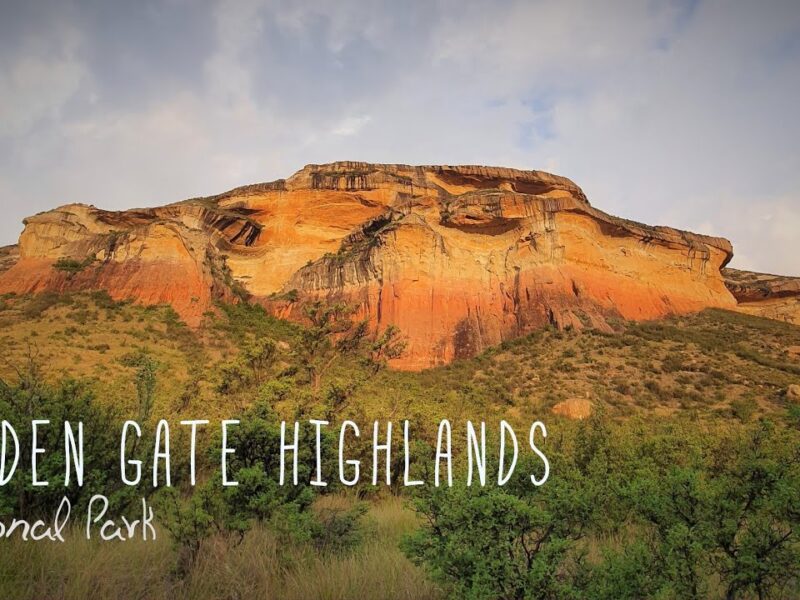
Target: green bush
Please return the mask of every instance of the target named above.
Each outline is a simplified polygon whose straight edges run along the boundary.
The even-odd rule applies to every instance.
[[[629,422],[617,426],[596,417],[572,430],[560,446],[547,449],[553,466],[550,480],[539,489],[520,479],[506,487],[470,488],[463,486],[424,490],[415,505],[423,517],[421,529],[404,541],[404,550],[454,597],[526,599],[541,598],[683,598],[699,600],[704,598],[797,597],[800,573],[800,464],[797,453],[800,443],[799,432],[764,422],[710,430],[678,420],[661,425]],[[594,557],[588,557],[588,547],[595,547]]]
[[[758,403],[751,397],[746,397],[735,400],[731,403],[731,409],[734,416],[743,422],[748,422],[758,409]]]
[[[69,299],[51,292],[46,292],[41,294],[37,294],[30,297],[23,307],[22,312],[23,316],[28,319],[34,319],[38,318],[49,309],[64,302]]]
[[[81,272],[97,260],[93,255],[80,260],[64,257],[59,257],[53,265],[53,269],[67,273],[69,277]]]
[[[20,458],[16,472],[10,482],[0,488],[0,516],[24,518],[52,517],[63,495],[70,499],[74,515],[85,508],[91,496],[97,493],[105,494],[115,506],[123,506],[133,498],[133,488],[122,486],[118,475],[119,453],[119,428],[121,420],[114,410],[97,402],[89,382],[67,379],[54,386],[46,385],[41,379],[37,366],[32,363],[21,371],[22,377],[16,384],[0,380],[0,415],[13,426],[19,438]],[[69,486],[65,486],[64,420],[69,420],[76,435],[79,421],[84,423],[84,486],[78,486],[74,471]],[[49,482],[48,487],[31,487],[31,423],[32,419],[50,420],[50,424],[39,428],[37,434],[38,445],[48,450],[37,463],[38,478]]]

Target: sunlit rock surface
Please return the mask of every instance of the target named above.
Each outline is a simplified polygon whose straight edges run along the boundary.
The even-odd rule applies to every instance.
[[[170,303],[187,322],[196,326],[217,301],[256,300],[281,317],[303,320],[303,304],[316,299],[348,302],[377,329],[396,324],[408,342],[405,354],[394,366],[416,370],[476,354],[489,346],[544,326],[608,329],[615,319],[650,319],[712,307],[735,308],[737,303],[719,273],[733,255],[729,241],[664,227],[652,227],[608,215],[590,205],[580,188],[568,179],[543,172],[473,166],[414,166],[340,162],[307,166],[288,179],[243,187],[213,197],[193,199],[158,208],[111,212],[84,205],[68,205],[26,219],[17,257],[0,258],[0,293],[105,289],[113,298],[130,298],[145,304]]]
[[[759,316],[788,322],[800,325],[800,278],[758,273],[725,268],[722,272],[726,285],[737,300],[737,310]]]

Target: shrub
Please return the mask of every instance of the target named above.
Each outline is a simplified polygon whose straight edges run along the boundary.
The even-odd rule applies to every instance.
[[[100,308],[110,310],[117,310],[122,307],[124,303],[113,300],[106,290],[98,290],[90,292],[90,297],[97,307]]]
[[[64,257],[60,257],[53,265],[53,269],[67,273],[69,278],[71,277],[87,268],[90,265],[97,259],[93,256],[90,256],[80,260]]]
[[[568,455],[549,452],[553,472],[558,472],[558,477],[551,478],[542,487],[533,487],[527,474],[541,471],[531,460],[523,459],[519,472],[526,474],[515,476],[504,488],[491,483],[485,488],[467,487],[462,479],[451,488],[422,487],[414,507],[424,517],[421,529],[403,540],[402,549],[414,562],[425,566],[434,579],[444,585],[453,598],[537,598],[566,597],[577,591],[570,570],[575,565],[577,541],[583,538],[600,515],[595,508],[605,505],[609,473],[603,463],[602,434],[597,435],[597,421],[593,419],[584,433],[581,448]]]
[[[684,370],[684,359],[680,354],[671,353],[662,360],[661,369],[664,373],[672,373]]]
[[[24,317],[30,319],[38,318],[46,311],[50,308],[62,302],[64,298],[55,293],[47,292],[32,296],[26,304],[22,311]]]
[[[0,488],[0,516],[12,516],[26,519],[52,517],[64,495],[71,501],[74,515],[85,508],[90,498],[97,493],[105,494],[117,505],[123,505],[133,499],[134,489],[122,485],[118,479],[119,443],[118,435],[120,419],[113,409],[96,401],[90,382],[66,379],[56,386],[47,385],[41,379],[38,366],[32,360],[25,368],[20,369],[21,377],[15,384],[0,380],[0,414],[12,424],[19,438],[21,453],[17,470],[10,482]],[[84,486],[78,486],[74,471],[69,486],[65,486],[64,422],[65,414],[77,436],[77,422],[83,422],[85,444],[84,461]],[[37,429],[37,445],[48,450],[37,464],[38,478],[50,482],[47,487],[31,487],[31,454],[23,450],[31,447],[31,422],[33,418],[50,420],[50,424]]]
[[[358,546],[363,541],[364,533],[361,521],[367,510],[367,505],[363,503],[359,503],[348,509],[327,508],[317,511],[315,522],[312,528],[312,541],[318,551],[339,554],[349,551]]]
[[[452,488],[424,488],[415,504],[424,518],[422,527],[402,544],[407,555],[431,574],[452,597],[525,599],[542,598],[693,598],[795,597],[800,573],[800,547],[794,538],[800,531],[800,465],[797,460],[798,432],[765,422],[715,428],[695,427],[688,421],[613,424],[598,415],[570,429],[566,445],[547,448],[552,467],[551,478],[540,489],[518,479],[504,487],[466,488],[463,483]],[[595,548],[593,559],[587,560],[587,549]]]
[[[734,416],[742,422],[748,422],[756,412],[758,407],[757,402],[752,398],[746,397],[748,398],[742,398],[735,400],[731,403],[731,409]]]

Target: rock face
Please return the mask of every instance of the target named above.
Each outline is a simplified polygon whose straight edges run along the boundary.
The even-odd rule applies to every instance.
[[[721,270],[726,285],[737,300],[737,310],[759,316],[788,322],[800,325],[800,278],[796,278],[744,271],[728,268]]]
[[[0,291],[20,293],[104,289],[115,299],[133,299],[144,304],[170,303],[189,324],[198,324],[214,298],[233,298],[225,277],[214,271],[224,269],[224,262],[216,248],[224,243],[224,232],[219,231],[218,221],[231,218],[214,211],[205,210],[201,204],[185,204],[156,209],[110,212],[83,205],[69,205],[28,218],[19,242],[19,259],[6,271],[0,274]]]
[[[19,249],[17,245],[10,245],[12,246],[0,247],[0,274],[1,274],[10,269],[19,259]]]
[[[103,288],[116,298],[131,298],[144,303],[170,302],[188,323],[197,324],[216,299],[233,300],[240,297],[259,302],[281,317],[302,320],[304,303],[318,299],[349,302],[378,329],[394,323],[409,342],[405,354],[394,366],[416,370],[472,355],[490,346],[547,324],[563,327],[608,329],[614,319],[649,319],[713,307],[736,307],[719,271],[733,255],[729,241],[663,227],[652,227],[608,215],[590,205],[580,188],[567,179],[542,172],[472,166],[416,166],[340,162],[324,165],[308,165],[289,179],[243,187],[214,197],[193,199],[159,208],[111,212],[84,205],[70,205],[29,218],[19,244],[19,260],[0,275],[0,293]]]

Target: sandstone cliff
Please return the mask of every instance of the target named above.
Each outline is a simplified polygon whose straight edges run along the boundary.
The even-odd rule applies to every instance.
[[[473,166],[411,166],[340,162],[307,166],[288,179],[243,187],[214,197],[193,199],[159,208],[111,212],[84,205],[68,205],[27,219],[19,244],[19,260],[0,275],[0,293],[103,288],[116,298],[131,298],[143,303],[170,302],[186,321],[196,325],[216,301],[248,297],[284,317],[302,320],[302,304],[315,299],[347,301],[378,329],[395,323],[409,341],[407,351],[396,367],[417,369],[444,363],[542,326],[608,328],[613,319],[648,319],[710,307],[736,307],[719,271],[733,255],[729,241],[663,227],[652,227],[610,216],[591,206],[582,191],[570,180],[543,172]]]
[[[755,315],[788,322],[800,325],[800,278],[787,277],[726,268],[721,271],[726,285],[737,300],[737,310]]]
[[[0,247],[0,274],[1,274],[11,268],[19,259],[19,249],[17,245],[10,245],[12,246]]]

